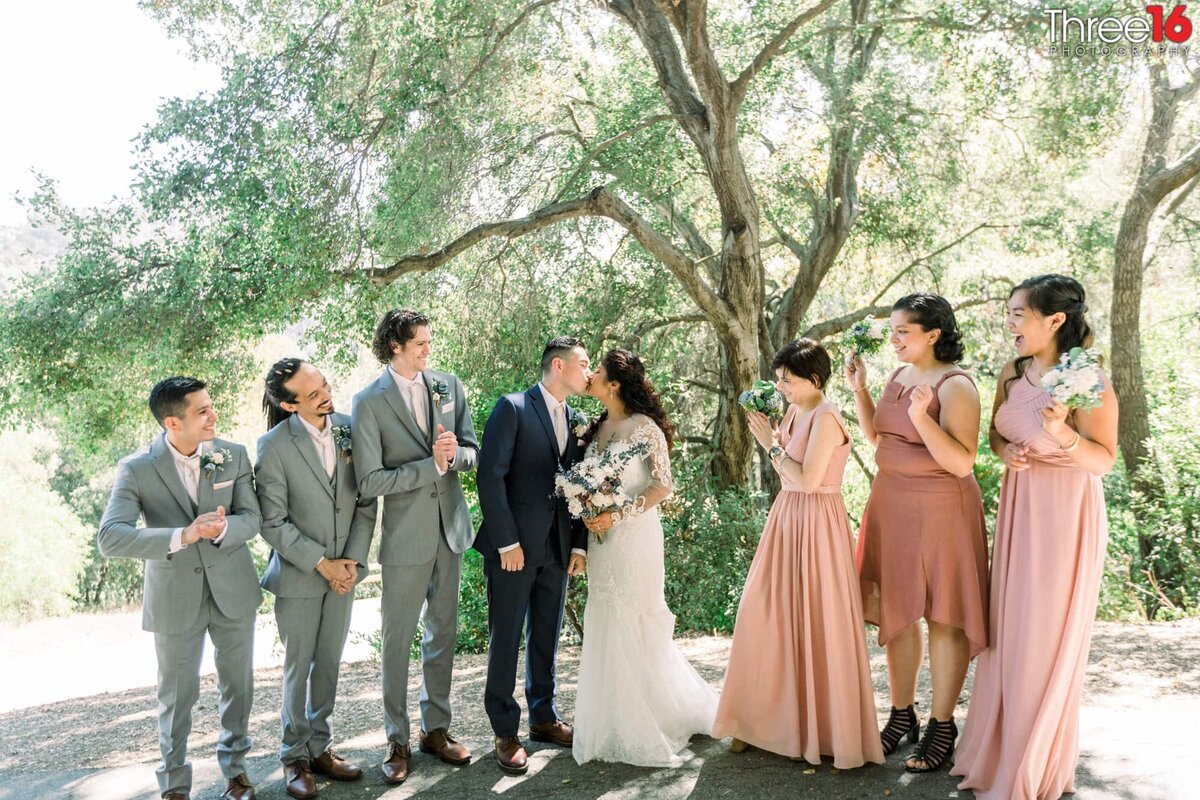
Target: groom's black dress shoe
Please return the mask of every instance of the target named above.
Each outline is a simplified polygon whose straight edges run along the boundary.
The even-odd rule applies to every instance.
[[[555,744],[564,747],[573,747],[573,728],[560,720],[554,720],[553,722],[536,725],[530,725],[530,738],[534,741]]]
[[[517,775],[526,774],[528,767],[527,754],[519,739],[513,735],[509,737],[496,737],[495,746],[495,755],[500,768],[507,773]]]

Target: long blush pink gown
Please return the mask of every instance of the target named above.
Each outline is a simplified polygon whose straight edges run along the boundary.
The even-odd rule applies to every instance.
[[[883,762],[849,522],[841,493],[841,480],[850,449],[849,436],[835,451],[819,488],[809,494],[783,476],[781,491],[772,506],[749,572],[737,615],[730,659],[713,729],[714,738],[733,736],[764,750],[816,764],[829,755],[838,769]],[[826,401],[798,423],[794,406],[780,425],[780,439],[789,457],[802,463],[814,421],[823,414],[832,415],[845,435],[845,427],[837,408]]]
[[[1101,479],[1076,466],[1041,426],[1041,412],[1052,400],[1028,373],[1012,383],[994,421],[996,429],[1006,440],[1029,447],[1027,471],[1007,471],[1003,477],[992,564],[990,611],[991,648],[979,656],[965,728],[951,773],[963,779],[958,788],[972,790],[980,800],[1054,800],[1072,791],[1079,750],[1078,725],[1081,692],[1102,575],[1108,530]]]

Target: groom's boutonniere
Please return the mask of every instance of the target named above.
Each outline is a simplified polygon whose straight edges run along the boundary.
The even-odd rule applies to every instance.
[[[332,429],[332,433],[335,445],[340,454],[344,457],[347,463],[351,463],[352,455],[352,448],[351,427],[348,425],[334,425]]]
[[[583,437],[586,433],[590,424],[589,418],[584,414],[574,409],[571,409],[571,426],[572,434],[576,437],[578,446],[584,445]]]
[[[438,379],[433,381],[431,387],[433,397],[436,403],[440,405],[450,399],[450,391],[447,383],[443,380]]]
[[[226,447],[202,453],[200,460],[200,468],[205,472],[207,477],[212,478],[216,471],[223,468],[226,463],[232,458],[232,454]]]

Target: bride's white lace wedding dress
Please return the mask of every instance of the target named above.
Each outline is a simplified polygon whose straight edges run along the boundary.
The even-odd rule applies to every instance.
[[[612,426],[588,446],[588,458],[617,442],[645,443],[649,449],[646,456],[632,459],[622,473],[622,483],[637,500],[614,516],[614,524],[599,544],[593,538],[588,551],[588,590],[576,703],[573,754],[579,764],[595,759],[645,766],[674,766],[686,760],[683,752],[693,734],[710,734],[719,694],[703,680],[673,643],[674,616],[665,603],[663,531],[656,505],[671,494],[672,481],[666,440],[659,426],[645,415],[635,415]]]

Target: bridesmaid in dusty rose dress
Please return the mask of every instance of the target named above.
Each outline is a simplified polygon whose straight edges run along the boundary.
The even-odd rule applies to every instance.
[[[763,414],[750,414],[750,429],[781,477],[782,489],[771,508],[740,602],[725,683],[713,728],[714,738],[734,737],[731,749],[740,753],[747,745],[817,764],[823,756],[832,757],[835,768],[846,769],[884,761],[878,731],[849,524],[841,493],[841,482],[851,445],[838,409],[821,392],[833,369],[827,353],[817,342],[804,338],[786,345],[773,358],[778,387],[790,405],[777,433]]]
[[[1074,346],[1088,347],[1093,337],[1084,316],[1086,301],[1083,287],[1071,277],[1044,274],[1019,284],[1009,296],[1007,321],[1019,357],[1001,372],[989,437],[991,448],[1006,463],[995,536],[991,582],[991,648],[979,657],[964,734],[951,773],[964,778],[959,786],[986,800],[1054,800],[1072,791],[1078,755],[1078,727],[1080,696],[1103,569],[1107,527],[1101,478],[1115,463],[1118,409],[1116,396],[1106,376],[1100,408],[1069,413],[1040,387],[1040,377]]]
[[[946,765],[958,734],[954,713],[971,659],[987,646],[987,543],[981,492],[972,472],[979,434],[980,400],[972,379],[955,364],[963,358],[963,348],[952,307],[943,297],[923,292],[903,297],[892,306],[890,342],[902,366],[892,373],[876,405],[868,391],[864,363],[856,358],[846,365],[846,379],[854,391],[860,428],[874,447],[878,469],[861,522],[857,554],[866,621],[879,626],[879,641],[886,649],[892,710],[880,737],[885,755],[895,751],[904,737],[915,742],[921,727],[914,707],[918,676],[924,657],[920,619],[927,620],[933,704],[923,738],[904,764],[908,771],[928,772]]]

